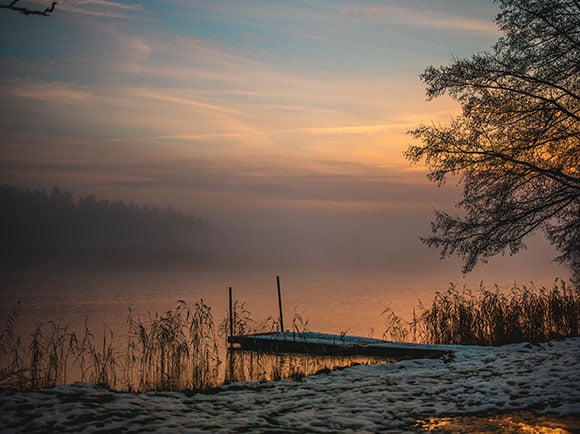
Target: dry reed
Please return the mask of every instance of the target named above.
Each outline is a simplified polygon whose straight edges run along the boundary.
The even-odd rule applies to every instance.
[[[386,329],[383,335],[397,341],[407,340],[409,336],[414,336],[414,340],[428,343],[495,346],[523,342],[540,342],[567,337],[579,336],[580,328],[580,295],[578,289],[568,287],[564,281],[557,279],[551,289],[522,286],[514,286],[507,295],[498,288],[488,289],[482,286],[475,292],[465,288],[460,291],[453,283],[447,291],[436,293],[430,308],[420,307],[422,314],[411,322],[406,322],[387,308],[384,312]]]
[[[127,342],[125,349],[120,351],[116,347],[113,332],[103,323],[102,340],[96,341],[86,322],[83,333],[79,335],[63,326],[53,322],[37,325],[30,336],[29,343],[26,347],[22,339],[14,334],[14,323],[18,316],[18,306],[12,309],[0,337],[0,387],[23,389],[39,389],[67,383],[70,379],[69,372],[74,372],[77,381],[99,384],[114,390],[140,391],[163,390],[198,390],[218,386],[218,371],[220,363],[217,340],[211,309],[201,299],[192,311],[184,301],[179,301],[176,308],[167,312],[163,315],[155,314],[146,322],[136,319],[129,312]]]
[[[10,310],[6,323],[0,334],[0,388],[37,389],[66,383],[72,380],[99,384],[114,390],[138,391],[195,390],[211,388],[220,385],[218,340],[211,308],[200,299],[192,309],[181,299],[174,310],[152,315],[145,322],[128,312],[126,346],[122,350],[116,345],[113,333],[104,323],[102,337],[97,340],[86,323],[81,335],[55,322],[38,323],[26,340],[15,334],[15,323],[19,316],[19,302]],[[570,288],[561,280],[556,280],[552,289],[514,286],[507,295],[498,288],[488,289],[482,286],[475,292],[452,285],[447,291],[437,292],[429,309],[419,306],[421,314],[407,323],[390,309],[384,309],[385,327],[383,338],[398,341],[411,340],[439,344],[497,345],[521,342],[537,342],[580,335],[580,296],[578,288]],[[268,356],[257,354],[246,355],[227,353],[231,371],[226,373],[226,382],[242,378],[299,378],[313,369],[287,362],[299,356]],[[235,335],[279,330],[279,322],[271,317],[257,327],[252,327],[253,321],[245,304],[234,303],[233,330]],[[292,323],[293,330],[300,335],[308,330],[308,323],[295,311]],[[345,362],[335,360],[319,365],[315,359],[306,362],[317,369]],[[220,335],[229,335],[229,319],[225,318],[219,328]],[[232,364],[235,358],[240,364],[235,370]]]

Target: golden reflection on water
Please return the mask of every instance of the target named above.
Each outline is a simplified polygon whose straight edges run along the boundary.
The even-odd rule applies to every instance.
[[[460,416],[454,417],[432,418],[428,420],[419,420],[414,428],[419,432],[450,433],[500,433],[531,434],[571,434],[580,432],[580,417],[569,417],[537,416],[529,412],[519,412],[493,416]]]
[[[228,351],[226,363],[226,382],[236,382],[270,380],[291,379],[298,379],[321,372],[335,370],[355,365],[383,363],[391,361],[383,358],[360,356],[316,356],[304,354],[290,353],[274,354],[250,351],[234,350]]]

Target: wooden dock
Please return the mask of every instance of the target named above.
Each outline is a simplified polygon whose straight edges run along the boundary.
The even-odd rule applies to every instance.
[[[438,358],[451,353],[451,349],[434,345],[390,342],[377,339],[352,336],[327,334],[312,332],[287,332],[282,332],[251,334],[246,335],[230,336],[227,341],[236,349],[248,351],[257,351],[276,354],[285,353],[297,353],[318,356],[365,356],[389,359]]]

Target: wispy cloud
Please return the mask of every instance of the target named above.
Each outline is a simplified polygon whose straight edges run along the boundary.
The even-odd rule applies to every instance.
[[[16,96],[21,97],[39,100],[56,104],[71,104],[88,101],[93,95],[82,87],[72,84],[60,82],[51,82],[32,80],[15,80],[4,87],[4,91]]]
[[[70,3],[75,4],[75,3],[80,6],[98,6],[128,10],[137,10],[143,8],[138,4],[127,4],[106,0],[69,0]]]
[[[136,33],[128,24],[108,26],[105,36],[107,60],[99,62],[92,60],[69,83],[45,80],[23,81],[14,86],[11,95],[61,104],[63,110],[52,109],[50,116],[57,123],[74,115],[76,130],[62,128],[58,137],[45,137],[44,141],[63,143],[63,136],[77,134],[84,139],[92,136],[109,146],[136,148],[145,143],[164,153],[186,157],[222,153],[241,155],[262,152],[286,158],[307,155],[311,158],[335,158],[345,161],[402,164],[401,149],[408,140],[405,131],[413,127],[413,122],[430,121],[429,113],[418,113],[417,105],[424,102],[423,87],[414,74],[393,75],[310,70],[274,62],[267,57],[254,56],[242,47],[232,46],[218,40],[209,40],[145,28]],[[69,65],[56,63],[52,75],[67,76]],[[81,85],[75,83],[86,76],[92,78]],[[78,101],[73,115],[68,107]]]
[[[143,64],[147,60],[148,56],[151,51],[151,48],[143,38],[135,36],[130,36],[126,38],[125,43],[127,47],[128,55],[125,59],[125,68],[127,72],[135,74],[140,74],[144,72]]]
[[[498,30],[496,25],[487,21],[473,19],[469,19],[464,17],[454,17],[432,16],[426,15],[418,18],[415,22],[418,25],[422,26],[438,28],[471,32],[477,32],[482,34],[493,35],[498,34]]]
[[[326,36],[317,34],[307,33],[302,32],[302,33],[299,34],[299,37],[307,40],[318,41],[325,40],[326,38]]]
[[[422,10],[413,8],[390,6],[347,6],[342,9],[340,13],[342,17],[355,17],[368,19],[369,18],[386,20],[393,24],[408,26],[446,29],[451,30],[474,32],[486,35],[495,35],[498,33],[497,26],[488,19],[482,20],[456,15],[444,14],[426,9]]]
[[[308,134],[316,136],[334,136],[357,135],[374,135],[383,133],[388,131],[406,129],[410,128],[417,124],[409,123],[392,123],[394,124],[372,125],[342,126],[326,127],[300,128],[272,130],[247,130],[243,131],[203,134],[183,134],[152,136],[135,137],[131,139],[139,141],[146,139],[193,141],[198,141],[212,139],[229,138],[229,139],[268,135],[274,136],[278,135],[299,134]],[[113,139],[116,141],[122,141],[128,139]],[[174,101],[170,98],[169,101]]]
[[[391,124],[369,125],[343,126],[311,128],[306,128],[299,130],[305,132],[323,136],[330,135],[368,135],[377,134],[394,129],[409,128],[414,124],[405,123],[403,124]]]
[[[126,13],[142,10],[142,6],[139,4],[128,4],[107,0],[61,0],[59,3],[58,8],[68,12],[89,15],[116,18],[126,18],[130,16]]]
[[[4,172],[14,172],[30,174],[39,172],[72,178],[89,173],[100,177],[105,182],[111,185],[145,188],[153,187],[188,191],[192,194],[209,192],[215,195],[228,196],[236,203],[248,201],[254,204],[275,202],[283,206],[285,202],[309,202],[309,206],[339,203],[366,204],[370,206],[413,206],[418,203],[424,203],[430,192],[425,182],[417,183],[412,179],[400,179],[396,171],[383,169],[379,170],[372,166],[349,163],[334,164],[330,161],[319,161],[316,169],[306,169],[303,160],[291,158],[283,160],[273,157],[256,155],[243,158],[213,158],[209,160],[196,158],[179,161],[162,160],[148,163],[129,161],[121,162],[87,161],[71,163],[59,161],[10,159],[0,158],[0,169]],[[427,210],[431,205],[424,205]],[[308,161],[312,165],[316,161]]]
[[[215,112],[238,116],[246,116],[248,115],[236,110],[191,99],[176,96],[169,93],[165,93],[158,91],[140,88],[142,89],[135,89],[134,92],[141,97],[183,105],[195,107]]]

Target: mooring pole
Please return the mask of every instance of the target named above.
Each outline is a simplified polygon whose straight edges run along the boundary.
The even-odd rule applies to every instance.
[[[234,322],[233,317],[233,308],[232,291],[232,287],[229,287],[229,322],[230,338],[234,337],[233,336],[233,326]],[[230,345],[232,345],[233,344],[230,339]]]
[[[278,298],[279,309],[280,329],[281,332],[284,332],[283,318],[283,314],[281,296],[280,279],[278,275],[276,278],[277,282]]]
[[[232,288],[230,285],[229,290],[229,333],[230,337],[229,342],[229,349],[227,353],[226,359],[229,363],[228,362],[229,368],[229,379],[226,378],[227,381],[233,381],[234,375],[234,368],[233,335],[233,331],[234,327],[233,326],[234,322],[233,313],[233,305]]]

